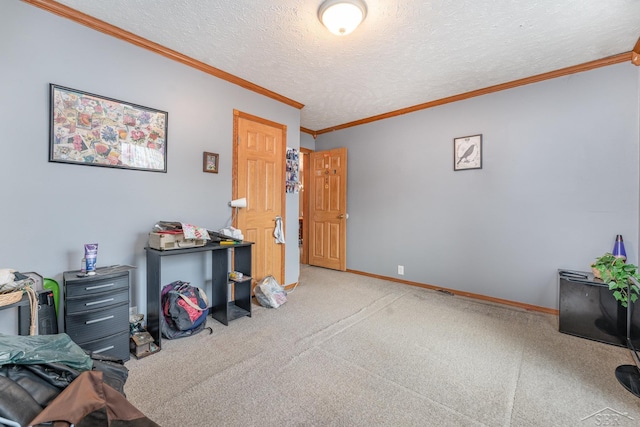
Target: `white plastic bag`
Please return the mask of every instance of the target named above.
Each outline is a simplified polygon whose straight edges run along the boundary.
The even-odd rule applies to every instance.
[[[273,276],[267,276],[254,288],[255,295],[259,303],[263,306],[269,308],[277,308],[287,301],[287,294],[284,288],[277,282]]]

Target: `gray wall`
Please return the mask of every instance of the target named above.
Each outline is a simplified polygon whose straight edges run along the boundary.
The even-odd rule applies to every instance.
[[[98,265],[134,264],[132,298],[141,313],[146,311],[146,290],[145,248],[148,233],[157,220],[183,221],[215,229],[228,225],[232,215],[227,203],[231,198],[233,108],[287,125],[287,146],[299,148],[299,110],[242,88],[21,2],[5,1],[0,16],[0,74],[3,82],[0,100],[0,187],[3,230],[0,246],[0,268],[13,268],[19,271],[34,271],[61,282],[63,271],[79,269],[85,243],[99,242]],[[167,174],[53,163],[48,163],[49,119],[49,82],[169,112]],[[206,260],[180,256],[168,263],[162,277],[168,281],[180,279],[210,286]],[[287,214],[286,233],[293,243],[286,246],[286,284],[297,282],[299,273],[299,250],[296,244],[298,194],[287,194]],[[216,174],[202,173],[202,151],[220,153],[220,172]],[[1,313],[0,324],[10,322],[9,315]]]
[[[593,258],[612,248],[614,234],[623,234],[630,261],[637,262],[638,220],[639,67],[622,64],[497,93],[319,136],[317,140],[298,132],[300,111],[18,1],[4,2],[0,22],[0,75],[5,83],[0,101],[0,188],[3,199],[0,210],[4,225],[0,249],[0,266],[36,272],[61,282],[62,271],[78,269],[84,243],[99,242],[98,265],[131,264],[137,267],[133,275],[132,301],[144,312],[146,277],[144,248],[148,231],[157,220],[179,220],[219,229],[230,220],[232,111],[236,109],[287,125],[287,146],[321,149],[345,146],[349,149],[349,191],[348,268],[396,277],[397,264],[405,265],[404,279],[557,309],[556,268],[586,269]],[[168,174],[48,163],[48,83],[64,85],[169,112]],[[452,172],[452,138],[478,133],[484,135],[484,167],[480,171]],[[165,269],[163,278],[207,282],[206,261],[177,256]],[[297,194],[287,194],[287,233],[290,243],[297,236]],[[286,250],[286,283],[298,281],[298,245],[289,243]],[[201,173],[202,151],[220,152],[220,174]],[[4,326],[11,320],[3,312],[0,321]]]
[[[312,136],[307,133],[301,132],[300,135],[300,147],[306,148],[311,150],[315,150],[315,140]]]
[[[623,234],[629,259],[637,264],[639,185],[639,67],[625,63],[470,99],[348,129],[320,135],[315,142],[317,151],[343,146],[349,151],[348,198],[347,267],[351,269],[557,309],[556,269],[561,268],[588,270],[591,260],[612,248],[616,234]],[[476,134],[483,134],[483,169],[453,172],[453,138]],[[405,276],[397,276],[397,265],[405,265]]]

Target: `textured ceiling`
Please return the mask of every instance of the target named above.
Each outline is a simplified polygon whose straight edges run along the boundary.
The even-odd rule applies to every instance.
[[[338,37],[328,32],[317,19],[317,10],[321,0],[111,0],[57,0],[63,4],[174,50],[305,105],[301,112],[301,126],[315,131],[463,93],[631,51],[640,37],[640,0],[456,0],[367,0],[368,14],[362,25],[348,36]]]

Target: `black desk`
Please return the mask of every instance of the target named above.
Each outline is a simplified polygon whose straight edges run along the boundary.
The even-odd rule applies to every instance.
[[[229,257],[233,254],[233,270],[241,272],[245,276],[251,277],[251,258],[252,242],[242,242],[234,245],[228,245],[211,244],[200,247],[168,250],[159,250],[148,247],[145,248],[147,255],[147,330],[151,335],[157,345],[161,348],[161,327],[162,323],[161,288],[169,283],[164,283],[162,279],[162,258],[169,256],[211,252],[212,266],[211,278],[212,282],[212,300],[210,301],[212,317],[226,325],[229,321],[242,316],[251,316],[251,279],[236,283],[234,293],[234,300],[229,303]]]

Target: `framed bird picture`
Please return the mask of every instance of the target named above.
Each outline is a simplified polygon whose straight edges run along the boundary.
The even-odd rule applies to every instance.
[[[482,169],[482,134],[477,135],[462,137],[454,139],[454,171],[477,169]]]

